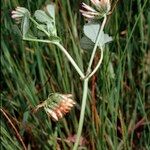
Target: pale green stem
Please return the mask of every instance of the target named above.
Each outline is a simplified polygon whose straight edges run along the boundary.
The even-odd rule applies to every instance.
[[[77,150],[79,143],[82,131],[84,119],[84,115],[85,111],[86,102],[88,91],[88,83],[89,79],[93,76],[96,71],[97,71],[101,64],[103,59],[103,49],[101,46],[101,56],[99,61],[97,65],[93,71],[85,78],[84,79],[83,93],[82,102],[80,117],[78,131],[77,130],[77,135],[75,144],[73,148],[73,150]]]
[[[103,51],[104,51],[102,47],[101,48],[101,56],[99,61],[94,69],[87,77],[90,78],[94,75],[99,68],[102,62],[103,58]]]
[[[49,40],[38,39],[34,39],[26,37],[23,37],[23,40],[36,42],[49,43],[53,43],[53,44],[55,43]]]
[[[70,55],[67,51],[60,43],[57,42],[55,43],[54,44],[59,47],[69,60],[76,70],[82,79],[86,77],[85,76],[81,70],[78,66]]]
[[[79,143],[80,139],[83,126],[84,118],[85,109],[87,97],[88,91],[88,84],[89,78],[85,78],[87,79],[84,79],[83,92],[82,103],[80,116],[79,125],[78,129],[77,134],[75,145],[74,144],[73,150],[77,150]]]
[[[31,17],[30,16],[30,20],[40,29],[42,30],[40,31],[42,31],[49,37],[50,36],[48,32],[38,23]]]
[[[70,55],[67,51],[60,43],[51,41],[49,40],[36,39],[28,38],[24,38],[22,39],[28,41],[41,42],[46,43],[50,43],[54,44],[59,47],[61,51],[65,54],[68,59],[74,67],[82,79],[86,78],[85,77],[85,76],[81,70]]]
[[[48,43],[52,43],[58,46],[61,50],[66,56],[74,67],[80,76],[82,80],[83,78],[84,80],[85,76],[84,73],[83,73],[76,63],[64,47],[58,42],[54,42],[47,40],[43,40],[37,39],[25,38],[25,37],[22,39],[29,41],[43,42]],[[37,27],[39,27],[49,38],[49,34],[43,27],[42,29],[42,25],[41,27],[31,16],[30,19]]]
[[[98,46],[99,41],[103,30],[107,19],[106,15],[105,15],[100,29],[97,37],[96,42],[94,46],[92,54],[90,60],[89,65],[87,71],[87,75],[91,72],[91,68],[94,58],[96,51],[96,50]]]
[[[106,22],[107,16],[106,18],[106,14],[105,16],[98,34],[97,40],[96,38],[96,42],[94,46],[94,47],[90,60],[89,65],[87,70],[87,74],[86,75],[84,79],[83,77],[84,81],[83,92],[82,103],[80,116],[79,125],[77,133],[76,141],[74,145],[73,150],[77,150],[79,143],[82,131],[84,119],[84,115],[85,111],[86,102],[88,91],[88,82],[89,80],[97,70],[101,64],[103,57],[103,50],[101,46],[101,57],[97,65],[93,71],[91,73],[91,68],[94,58],[98,44],[103,30]]]

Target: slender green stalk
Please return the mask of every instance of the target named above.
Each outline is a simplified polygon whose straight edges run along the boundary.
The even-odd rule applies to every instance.
[[[80,139],[83,126],[84,118],[85,109],[87,97],[88,91],[88,84],[89,78],[85,78],[87,79],[84,79],[83,92],[82,103],[80,116],[79,125],[77,133],[76,142],[73,148],[73,150],[77,150]]]
[[[94,58],[98,44],[103,30],[107,19],[107,16],[105,15],[100,29],[97,37],[96,42],[94,46],[92,54],[90,60],[89,65],[87,70],[87,74],[89,74],[91,72],[91,68]]]
[[[60,43],[51,41],[49,40],[36,39],[28,38],[23,38],[23,40],[30,41],[39,42],[50,43],[54,44],[60,48],[60,49],[66,56],[74,67],[82,79],[86,77],[85,76],[81,70],[75,62],[67,51]]]
[[[96,40],[96,42],[94,46],[94,47],[90,60],[89,65],[87,70],[87,74],[84,79],[83,93],[82,102],[80,117],[78,130],[77,135],[76,141],[74,146],[73,149],[73,150],[77,150],[79,142],[81,135],[82,129],[83,127],[84,117],[86,102],[88,91],[88,82],[89,80],[94,74],[98,69],[102,62],[103,58],[103,49],[101,46],[101,57],[97,65],[93,71],[91,73],[91,68],[94,58],[96,51],[99,41],[100,38],[105,25],[107,18],[105,14],[104,19],[102,23],[102,25],[99,31],[98,36]]]
[[[101,48],[101,56],[99,61],[97,65],[93,71],[85,78],[84,79],[83,94],[82,102],[81,111],[80,117],[78,130],[77,135],[76,142],[73,148],[73,150],[77,150],[77,149],[81,135],[82,129],[83,127],[84,117],[86,102],[88,91],[88,83],[89,79],[93,76],[96,71],[97,71],[101,64],[103,59],[103,51],[104,51],[102,47]]]
[[[85,76],[81,70],[75,62],[67,51],[61,44],[57,42],[57,43],[54,44],[59,47],[69,60],[76,70],[81,77],[82,79],[86,77]]]
[[[53,44],[55,43],[49,40],[37,39],[35,39],[24,37],[23,40],[28,41],[38,42],[49,43],[53,43]]]
[[[101,48],[101,55],[100,59],[98,63],[94,69],[88,76],[88,78],[91,78],[96,72],[99,68],[102,62],[103,58],[103,53],[104,51],[102,47]]]
[[[30,16],[30,20],[41,30],[49,37],[50,36],[48,32],[39,24],[31,17]]]

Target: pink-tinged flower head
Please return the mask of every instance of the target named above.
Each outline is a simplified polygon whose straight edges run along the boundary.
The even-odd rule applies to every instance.
[[[88,5],[84,3],[82,3],[82,8],[84,9],[80,10],[80,11],[84,17],[86,17],[88,19],[94,19],[103,17],[105,14],[107,15],[111,8],[110,4],[110,0],[91,0],[91,1],[95,8],[93,8]]]
[[[63,116],[71,110],[71,109],[75,104],[74,100],[72,98],[72,94],[64,94],[54,93],[50,95],[49,96],[47,100],[46,100],[42,103],[37,106],[35,110],[36,112],[39,108],[43,107],[45,111],[48,115],[49,116],[54,120],[57,121],[62,118],[63,118]]]
[[[84,3],[82,3],[82,8],[85,10],[80,10],[80,11],[84,17],[91,19],[94,19],[96,15],[97,17],[99,15],[99,12],[96,11],[96,10],[89,6]]]
[[[24,15],[30,15],[29,11],[25,8],[23,7],[18,7],[10,13],[13,14],[11,16],[14,20],[15,18],[16,23],[20,23]]]

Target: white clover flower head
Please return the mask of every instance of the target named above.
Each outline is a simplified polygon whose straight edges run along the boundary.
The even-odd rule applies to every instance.
[[[24,16],[25,15],[30,15],[30,12],[28,11],[29,10],[23,7],[15,7],[17,8],[10,13],[12,14],[11,17],[17,22],[15,23],[20,23],[22,19]]]
[[[103,17],[105,14],[107,15],[111,8],[110,1],[111,0],[91,0],[91,1],[95,8],[93,8],[88,5],[84,3],[82,3],[82,8],[84,9],[80,10],[80,11],[85,18],[90,19],[95,19]]]
[[[110,10],[111,9],[110,0],[92,0],[90,1],[94,4],[92,5],[96,5],[94,6],[100,11],[105,11],[103,12],[108,13]]]
[[[96,15],[97,17],[99,14],[100,13],[88,5],[84,3],[82,3],[82,6],[83,10],[80,10],[80,11],[84,17],[88,18],[89,19],[94,19]]]

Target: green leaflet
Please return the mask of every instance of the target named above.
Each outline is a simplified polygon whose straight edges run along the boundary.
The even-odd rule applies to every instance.
[[[36,10],[34,14],[35,17],[37,21],[41,23],[39,27],[37,28],[42,31],[43,31],[44,28],[49,34],[49,37],[52,36],[50,37],[54,36],[54,37],[56,36],[57,38],[57,35],[55,23],[55,9],[54,5],[47,5],[46,8],[46,12],[42,10]]]
[[[23,32],[23,37],[25,37],[29,29],[29,15],[27,14],[25,14],[22,19],[21,26],[22,34]]]
[[[36,19],[37,20],[42,23],[52,22],[55,21],[42,10],[36,10],[34,14],[34,15]]]
[[[88,37],[94,44],[96,41],[97,37],[100,27],[100,25],[98,24],[88,23],[90,24],[85,24],[83,30],[86,37]],[[112,37],[107,34],[104,33],[104,31],[102,31],[100,40],[99,41],[98,47],[99,45],[99,47],[103,46],[107,43],[112,41]]]
[[[92,50],[94,46],[94,43],[87,37],[85,36],[81,38],[80,43],[81,47],[86,50]]]
[[[55,5],[48,5],[47,4],[46,9],[48,13],[53,19],[55,22]]]

